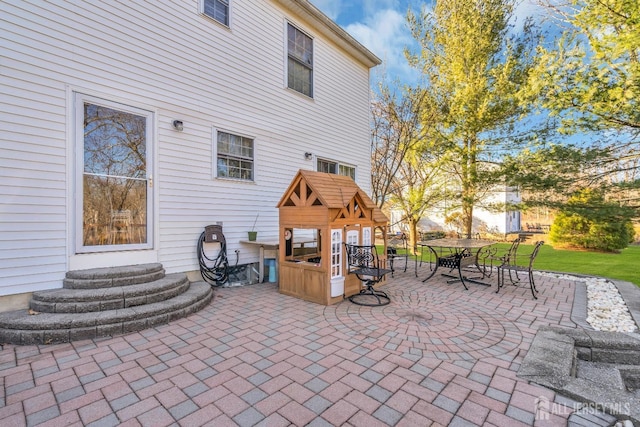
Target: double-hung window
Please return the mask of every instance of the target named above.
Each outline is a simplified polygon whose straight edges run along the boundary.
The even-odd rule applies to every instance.
[[[356,168],[353,166],[344,164],[334,161],[318,158],[317,161],[317,171],[321,172],[330,173],[346,176],[348,176],[355,180],[355,174]]]
[[[229,26],[229,0],[202,0],[202,13],[203,13],[213,19],[226,26]]]
[[[288,61],[288,87],[309,97],[313,97],[313,42],[310,37],[292,25],[287,23],[288,45],[287,43]]]
[[[216,176],[220,178],[230,178],[250,181],[254,181],[254,140],[251,138],[222,131],[217,131],[216,154]]]

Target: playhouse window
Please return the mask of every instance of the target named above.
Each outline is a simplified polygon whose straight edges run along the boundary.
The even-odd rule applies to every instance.
[[[331,231],[331,278],[338,277],[342,276],[342,255],[343,251],[342,238],[342,230],[336,229]]]
[[[290,229],[287,235],[285,244],[287,245],[285,253],[288,260],[299,262],[308,262],[314,264],[320,264],[321,258],[321,249],[320,230],[315,229],[296,228]]]
[[[362,229],[362,244],[365,245],[370,245],[372,244],[371,231],[371,227],[366,227]]]

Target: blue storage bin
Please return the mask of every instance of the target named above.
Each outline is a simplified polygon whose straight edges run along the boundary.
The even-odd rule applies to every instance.
[[[268,275],[268,282],[276,282],[276,259],[274,258],[266,258],[264,261],[265,266],[268,267],[269,272]]]

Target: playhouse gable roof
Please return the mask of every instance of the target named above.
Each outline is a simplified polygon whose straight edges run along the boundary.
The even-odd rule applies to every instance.
[[[286,206],[323,206],[329,209],[342,209],[349,206],[355,197],[364,208],[373,210],[373,221],[387,223],[387,218],[371,199],[355,182],[351,177],[334,174],[304,170],[299,170],[278,204],[278,208]]]

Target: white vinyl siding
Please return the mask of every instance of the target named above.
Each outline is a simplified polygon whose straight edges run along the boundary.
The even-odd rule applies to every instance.
[[[0,295],[58,287],[69,267],[95,268],[104,258],[76,257],[73,253],[73,165],[72,93],[78,92],[153,111],[157,147],[155,154],[156,226],[153,251],[122,257],[122,262],[136,263],[155,258],[168,273],[198,270],[194,246],[198,235],[208,223],[222,222],[231,259],[238,248],[241,263],[256,262],[259,252],[241,243],[259,211],[260,218],[256,228],[264,238],[277,238],[278,221],[277,203],[298,169],[311,167],[304,159],[304,151],[329,158],[338,150],[358,168],[359,177],[369,177],[369,69],[308,25],[300,26],[314,38],[314,102],[283,89],[283,58],[284,22],[307,22],[275,1],[232,0],[232,23],[243,22],[231,31],[204,18],[195,7],[186,7],[182,0],[157,0],[152,7],[142,2],[39,2],[36,8],[29,2],[0,2],[0,53],[2,64],[0,120],[4,125],[1,131],[0,169]],[[256,138],[253,182],[214,179],[213,152],[211,130],[214,125]],[[178,132],[171,126],[173,120],[183,120],[185,130]],[[357,183],[366,191],[370,187],[367,179]]]

